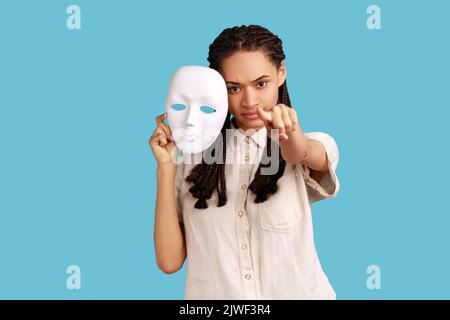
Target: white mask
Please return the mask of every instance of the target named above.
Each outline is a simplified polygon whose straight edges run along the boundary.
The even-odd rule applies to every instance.
[[[224,123],[228,110],[228,103],[227,90],[225,82],[221,75],[215,70],[207,67],[197,66],[183,66],[176,70],[171,79],[166,102],[166,109],[168,116],[168,123],[177,146],[184,153],[196,153],[201,152],[211,146],[218,136]]]

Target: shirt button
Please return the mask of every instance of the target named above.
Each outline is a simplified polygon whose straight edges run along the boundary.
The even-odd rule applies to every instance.
[[[238,214],[239,217],[242,217],[243,213],[243,211],[239,211]]]
[[[247,249],[247,245],[245,244],[243,244],[241,248],[243,249],[241,250],[246,250]]]
[[[244,185],[241,185],[241,189],[243,190],[246,189],[247,185],[246,184],[242,184]]]
[[[245,279],[249,280],[250,278],[251,280],[251,275],[250,274],[246,274],[245,277]]]
[[[245,156],[245,161],[248,161],[249,160],[249,156]]]
[[[249,143],[249,137],[246,137],[245,139],[246,143]]]

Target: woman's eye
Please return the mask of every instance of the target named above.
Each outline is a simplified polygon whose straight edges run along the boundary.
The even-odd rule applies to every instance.
[[[268,85],[268,83],[266,82],[259,82],[258,85],[260,87],[264,87]]]
[[[211,107],[206,105],[202,105],[200,108],[202,112],[207,113],[213,113],[217,111],[215,109]]]
[[[181,111],[185,109],[187,107],[183,104],[174,104],[171,106],[174,110],[179,111]]]
[[[238,87],[231,87],[229,88],[228,88],[230,92],[234,92],[232,93],[237,92],[240,90]]]

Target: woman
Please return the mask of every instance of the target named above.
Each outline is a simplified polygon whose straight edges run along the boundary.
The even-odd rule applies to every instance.
[[[321,132],[303,133],[295,111],[291,105],[287,89],[285,59],[281,39],[261,26],[251,25],[225,29],[210,46],[208,59],[210,67],[220,72],[228,88],[229,112],[222,130],[233,129],[243,138],[241,143],[228,140],[222,146],[223,163],[176,164],[171,161],[170,154],[175,147],[169,127],[163,123],[166,113],[156,119],[157,125],[149,143],[158,164],[158,178],[155,224],[155,248],[159,267],[167,274],[180,270],[186,258],[188,263],[185,299],[335,299],[335,293],[321,267],[314,244],[311,205],[313,201],[335,197],[339,189],[339,183],[335,172],[339,157],[337,145],[331,136]],[[273,164],[259,162],[263,154],[271,155],[274,144],[278,150],[277,169],[274,174],[263,174],[263,169]],[[241,163],[227,163],[231,159],[242,159]]]

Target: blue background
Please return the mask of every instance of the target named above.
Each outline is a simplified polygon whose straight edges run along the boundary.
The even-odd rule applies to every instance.
[[[261,24],[280,36],[284,43],[290,95],[304,131],[324,131],[334,136],[340,151],[338,174],[342,187],[337,198],[316,203],[313,210],[316,243],[322,265],[340,299],[387,299],[450,298],[450,261],[448,252],[450,215],[447,204],[449,173],[446,167],[449,160],[448,141],[450,52],[448,48],[450,1],[226,1],[53,1],[1,1],[0,9],[0,298],[49,299],[183,299],[186,267],[172,275],[163,274],[156,266],[153,242],[153,225],[156,188],[156,163],[147,142],[155,127],[154,118],[163,112],[168,80],[178,66],[188,64],[207,65],[208,46],[225,27],[244,24]],[[381,6],[382,30],[368,30],[366,9],[371,3]],[[66,9],[72,3],[81,7],[81,30],[68,30]],[[73,263],[81,268],[81,290],[68,290],[66,268]],[[370,264],[381,267],[381,290],[368,290],[366,269]]]

